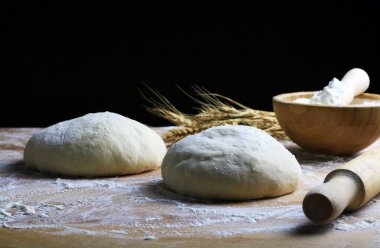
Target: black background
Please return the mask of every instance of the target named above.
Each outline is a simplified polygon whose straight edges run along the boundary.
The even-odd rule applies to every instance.
[[[138,89],[148,92],[141,82],[146,83],[168,97],[182,111],[193,112],[196,105],[174,86],[178,85],[191,93],[191,85],[195,84],[234,99],[255,109],[272,110],[271,100],[274,95],[285,92],[319,90],[334,77],[341,78],[347,70],[357,66],[367,71],[371,79],[370,93],[380,93],[379,46],[380,9],[378,1],[369,1],[304,1],[300,2],[274,1],[174,1],[89,1],[85,4],[51,1],[41,4],[16,2],[1,6],[2,18],[1,40],[0,107],[0,126],[45,126],[91,112],[113,111],[150,125],[167,125],[167,122],[147,112],[143,106],[149,104],[141,96]]]

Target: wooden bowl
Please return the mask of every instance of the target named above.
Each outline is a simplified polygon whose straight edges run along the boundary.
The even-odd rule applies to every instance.
[[[338,106],[321,105],[294,103],[293,101],[298,98],[310,98],[314,92],[297,92],[278,95],[273,98],[273,107],[278,120],[281,126],[290,139],[303,148],[312,152],[331,155],[347,155],[355,153],[369,146],[379,138],[380,134],[380,106],[362,106],[358,105]],[[380,95],[365,93],[357,97],[359,98],[373,100],[380,100]]]

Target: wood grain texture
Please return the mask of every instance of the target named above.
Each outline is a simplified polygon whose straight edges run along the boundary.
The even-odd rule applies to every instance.
[[[14,217],[2,222],[3,226],[0,230],[0,247],[131,247],[290,247],[379,247],[380,237],[377,231],[380,226],[380,208],[377,197],[359,210],[342,216],[337,221],[327,225],[315,225],[309,222],[302,212],[301,201],[308,190],[322,182],[327,173],[343,163],[349,161],[356,156],[347,157],[323,156],[305,152],[288,140],[284,144],[296,157],[302,166],[303,177],[298,188],[294,193],[275,198],[240,202],[206,202],[180,196],[163,186],[159,170],[136,175],[112,178],[77,180],[54,177],[27,170],[21,161],[23,148],[28,138],[40,129],[0,129],[0,207],[17,201],[35,208],[35,214],[29,215],[18,214],[15,209],[8,210]],[[61,209],[47,208],[61,204]],[[156,129],[159,133],[163,129]]]
[[[355,153],[369,146],[379,138],[380,134],[380,106],[334,106],[302,104],[293,103],[292,101],[299,98],[310,98],[313,92],[299,92],[279,95],[273,98],[273,107],[279,122],[287,135],[297,144],[307,150],[323,154],[340,155],[346,155]],[[374,100],[380,100],[380,95],[366,93],[358,96],[360,98]]]
[[[339,216],[345,210],[355,210],[361,207],[374,197],[380,193],[380,147],[377,146],[329,173],[326,177],[323,184],[316,187],[309,191],[303,202],[303,208],[306,215],[312,220],[316,222],[327,222],[332,220]]]
[[[306,216],[311,220],[318,223],[329,222],[338,217],[348,206],[354,202],[361,202],[363,194],[359,185],[354,178],[353,178],[348,174],[343,175],[337,175],[327,182],[312,189],[305,197],[303,201],[303,210]]]

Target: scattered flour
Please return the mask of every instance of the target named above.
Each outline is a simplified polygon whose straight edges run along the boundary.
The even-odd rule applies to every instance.
[[[158,238],[154,236],[153,236],[147,236],[143,239],[146,240],[154,240]]]
[[[36,212],[34,207],[23,204],[20,202],[11,202],[7,204],[4,207],[0,208],[0,212],[4,215],[10,217],[17,215],[23,214],[24,215],[34,215]]]
[[[380,226],[380,219],[371,218],[371,217],[360,220],[356,218],[352,218],[343,216],[342,217],[337,219],[334,223],[333,225],[335,230],[346,231],[351,231],[349,232],[366,229],[372,228],[370,229],[378,229]]]
[[[0,164],[0,227],[15,229],[33,229],[43,232],[52,232],[56,234],[81,233],[87,235],[99,235],[125,239],[152,240],[167,237],[187,237],[200,235],[214,237],[225,237],[262,232],[290,232],[308,222],[302,211],[300,200],[310,188],[322,182],[325,175],[334,168],[353,158],[317,155],[305,152],[292,143],[287,141],[282,143],[296,156],[302,167],[304,177],[298,190],[291,194],[276,198],[253,201],[227,202],[203,201],[181,196],[166,188],[158,171],[134,176],[94,179],[78,179],[56,178],[27,170],[23,166],[13,162],[22,157],[21,151],[7,163]],[[365,209],[343,216],[331,224],[331,229],[340,232],[354,232],[363,230],[380,228],[380,207],[377,198],[368,203]],[[6,150],[0,156],[9,157]]]
[[[102,187],[106,188],[111,189],[122,187],[124,186],[108,180],[100,180],[92,179],[94,180],[78,179],[65,179],[57,178],[55,181],[56,184],[62,188],[65,189],[83,188],[90,187]]]
[[[5,209],[0,209],[0,214],[4,217],[12,217],[12,214],[7,212]]]

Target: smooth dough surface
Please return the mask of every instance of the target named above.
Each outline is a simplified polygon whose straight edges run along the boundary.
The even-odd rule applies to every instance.
[[[225,125],[208,129],[200,133],[186,137],[173,145],[168,151],[163,161],[161,169],[164,182],[171,188],[180,194],[207,199],[240,200],[279,196],[294,191],[302,174],[300,166],[295,157],[280,143],[265,132],[253,127]]]
[[[138,122],[115,113],[107,112],[88,114],[84,116],[55,124],[32,136],[25,147],[24,154],[24,160],[26,165],[37,169],[42,172],[60,175],[76,177],[87,177],[112,176],[130,174],[153,170],[159,167],[166,152],[166,147],[161,137],[151,129],[144,125]]]

